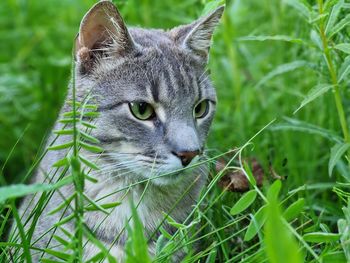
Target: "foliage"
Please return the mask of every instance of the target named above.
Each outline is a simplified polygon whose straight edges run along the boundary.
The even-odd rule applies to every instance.
[[[231,168],[245,173],[252,189],[243,195],[222,190],[216,185],[225,171],[215,172],[190,216],[183,222],[176,222],[167,214],[163,219],[177,230],[172,235],[159,225],[160,235],[156,243],[155,262],[168,262],[174,253],[185,251],[184,262],[196,262],[201,259],[211,262],[279,262],[289,255],[291,262],[343,262],[350,260],[349,236],[350,160],[349,135],[350,97],[349,89],[350,55],[349,41],[350,3],[343,0],[314,1],[296,0],[232,0],[226,2],[226,10],[220,27],[215,35],[209,66],[219,98],[217,114],[208,143],[208,150],[212,163],[225,152]],[[0,225],[0,262],[11,257],[31,262],[29,250],[36,248],[31,235],[42,210],[54,191],[70,180],[74,182],[75,193],[51,213],[62,211],[75,202],[75,213],[56,222],[55,228],[65,231],[64,224],[71,220],[76,223],[75,233],[66,233],[66,238],[52,236],[64,246],[64,252],[47,247],[46,253],[55,257],[56,261],[43,258],[43,262],[82,261],[83,236],[95,244],[100,249],[90,262],[97,262],[106,257],[110,262],[115,262],[104,245],[84,223],[84,213],[97,210],[106,213],[120,203],[102,204],[86,198],[82,191],[85,180],[93,180],[87,171],[99,168],[80,153],[80,148],[90,151],[100,151],[89,131],[93,126],[82,122],[81,116],[95,108],[91,98],[81,101],[72,101],[72,111],[60,120],[68,126],[56,132],[56,136],[72,136],[71,142],[63,145],[50,145],[49,149],[42,149],[45,135],[54,121],[65,96],[70,67],[72,42],[83,13],[96,1],[28,1],[6,0],[0,2],[0,33],[2,37],[0,59],[0,179],[1,184]],[[220,4],[224,1],[207,0],[175,1],[122,0],[115,1],[128,24],[167,28],[190,21]],[[47,150],[58,150],[65,148],[73,150],[55,165],[61,173],[59,181],[43,185],[23,185]],[[137,220],[137,204],[133,212],[134,224],[130,230],[128,263],[141,254],[147,259],[141,223]],[[30,216],[34,220],[29,227],[19,218],[14,198],[37,192],[38,201]],[[241,157],[254,156],[264,164],[267,176],[263,188],[258,188],[249,164]],[[10,233],[10,240],[4,241],[11,218],[18,224],[18,233]],[[195,248],[199,241],[202,249],[198,252]],[[285,180],[272,182],[276,176]],[[232,152],[227,150],[241,145]]]

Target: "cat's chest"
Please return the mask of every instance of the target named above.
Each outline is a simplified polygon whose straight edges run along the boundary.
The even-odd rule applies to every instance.
[[[126,240],[126,223],[132,225],[131,219],[132,215],[131,208],[132,203],[137,209],[138,215],[144,227],[147,236],[153,236],[153,232],[157,230],[168,214],[178,222],[183,222],[187,217],[196,198],[192,192],[186,193],[181,193],[185,187],[181,185],[175,186],[171,188],[147,187],[139,185],[133,188],[118,192],[103,199],[100,203],[112,203],[118,201],[122,203],[116,207],[107,215],[101,212],[95,212],[86,215],[88,225],[96,230],[97,235],[106,240],[111,241],[117,240],[116,243],[123,244]],[[113,189],[120,189],[120,185],[111,185],[103,187],[94,199],[99,199],[108,192],[113,192]]]

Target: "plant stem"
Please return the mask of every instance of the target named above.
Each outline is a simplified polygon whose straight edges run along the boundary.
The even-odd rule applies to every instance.
[[[83,191],[84,185],[84,178],[83,178],[80,164],[78,146],[79,135],[78,132],[76,118],[77,118],[76,99],[75,74],[75,64],[73,61],[72,70],[72,85],[73,123],[73,155],[71,159],[71,165],[75,188],[76,193],[74,214],[76,219],[75,223],[76,239],[76,253],[75,262],[82,262],[83,256],[83,229],[84,207]]]
[[[22,223],[16,207],[15,202],[13,199],[11,202],[11,206],[13,213],[14,218],[16,222],[17,226],[21,239],[23,247],[23,253],[22,257],[25,257],[27,263],[31,263],[32,261],[30,249],[30,242],[27,238],[25,232],[25,230]]]
[[[333,86],[333,92],[339,120],[341,126],[344,139],[345,143],[350,143],[350,141],[349,132],[345,115],[345,113],[339,89],[338,80],[335,68],[333,62],[331,58],[330,51],[328,47],[328,40],[326,34],[325,35],[324,20],[320,18],[320,35],[322,42],[324,55],[326,60],[331,79]],[[322,15],[324,10],[323,9],[323,2],[324,1],[320,0],[318,1],[319,7],[319,11],[320,15]],[[350,157],[350,152],[348,154]],[[350,166],[350,162],[349,160],[349,164]]]

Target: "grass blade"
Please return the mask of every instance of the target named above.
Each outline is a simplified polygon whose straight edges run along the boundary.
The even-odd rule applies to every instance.
[[[349,143],[339,143],[341,144],[336,144],[331,150],[329,163],[328,166],[328,173],[331,178],[332,174],[334,167],[336,164],[348,149],[349,149],[350,145]]]
[[[255,201],[257,194],[255,190],[251,190],[243,195],[231,209],[230,212],[231,215],[236,215],[244,211],[245,210]]]
[[[333,87],[333,85],[327,84],[320,84],[310,90],[305,97],[298,108],[293,112],[293,114],[297,113],[299,110],[309,103],[321,96],[328,91]]]

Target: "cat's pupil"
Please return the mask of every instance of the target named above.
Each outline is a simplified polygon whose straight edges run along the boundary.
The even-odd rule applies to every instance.
[[[202,104],[204,103],[200,103],[196,108],[195,106],[195,112],[197,115],[200,111],[201,113]]]
[[[146,111],[148,106],[148,104],[144,102],[139,102],[141,103],[138,103],[139,112],[142,116]]]

